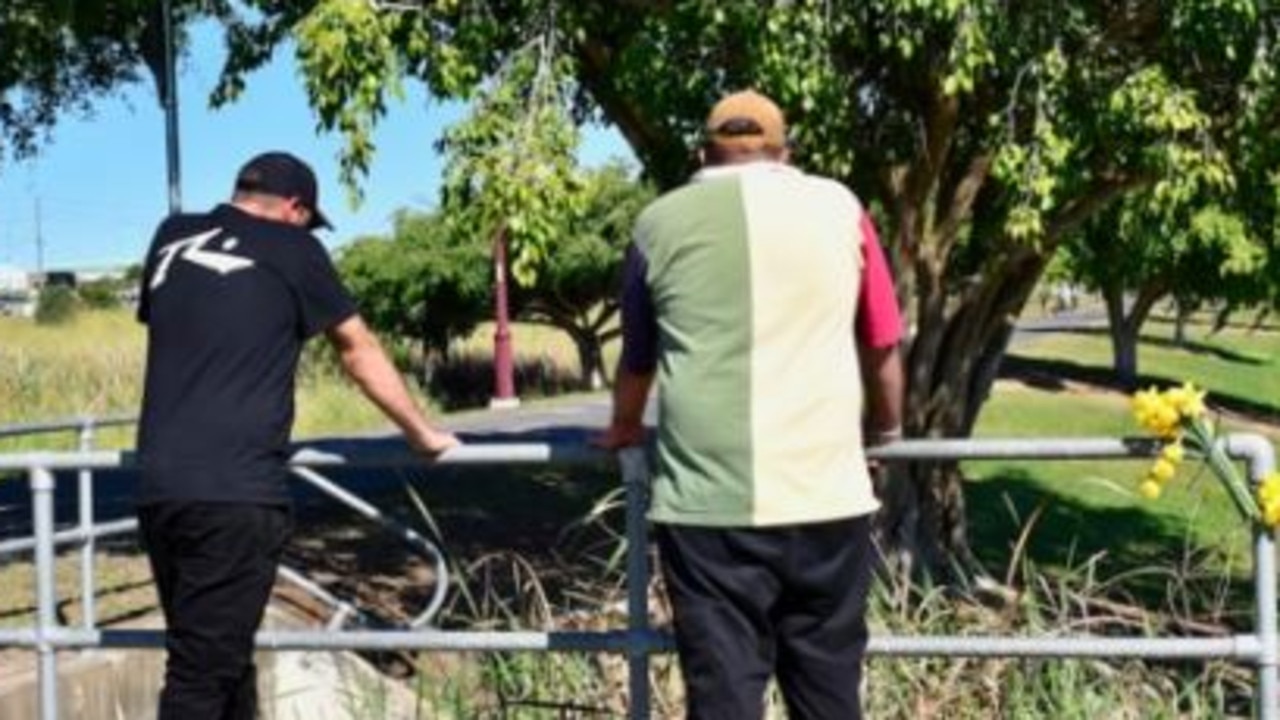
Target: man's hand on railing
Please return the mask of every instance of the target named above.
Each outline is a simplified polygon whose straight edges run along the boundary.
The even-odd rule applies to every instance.
[[[607,450],[616,450],[626,447],[642,445],[646,442],[646,432],[643,424],[625,424],[614,422],[606,430],[590,439],[590,445]]]
[[[433,458],[437,457],[452,448],[460,446],[462,443],[453,433],[428,426],[411,433],[406,433],[406,438],[415,451]]]

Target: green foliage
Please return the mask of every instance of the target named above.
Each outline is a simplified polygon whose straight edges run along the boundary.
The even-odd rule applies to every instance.
[[[141,263],[132,263],[124,270],[123,281],[125,285],[131,287],[136,286],[140,283],[143,273],[143,267]]]
[[[119,292],[122,288],[122,282],[108,278],[104,278],[80,284],[77,289],[76,293],[85,306],[94,309],[111,309],[120,306]]]
[[[401,81],[404,71],[393,45],[392,32],[398,23],[396,16],[377,13],[372,3],[362,0],[329,0],[320,3],[298,23],[295,29],[299,64],[308,96],[319,114],[319,129],[337,129],[346,141],[345,149],[340,158],[340,176],[351,193],[353,203],[360,199],[356,178],[367,172],[373,154],[372,129],[377,118],[385,114],[387,95],[399,100],[403,98]]]
[[[144,66],[157,67],[162,46],[157,2],[153,0],[102,0],[95,2],[77,2],[73,0],[6,0],[0,7],[0,101],[0,162],[32,155],[62,113],[89,113],[93,100],[145,78]],[[176,45],[180,53],[187,42],[181,26],[196,13],[195,2],[176,2]],[[225,0],[199,3],[202,12],[218,13],[225,9]]]
[[[544,260],[551,252],[560,233],[582,208],[581,182],[574,158],[578,142],[577,128],[568,114],[566,65],[553,48],[554,33],[549,33],[517,52],[474,102],[472,115],[447,131],[440,147],[447,156],[442,204],[451,224],[459,231],[506,234],[512,275],[520,285],[532,285]]]
[[[343,249],[338,260],[338,267],[348,287],[357,299],[363,315],[373,328],[392,335],[421,341],[426,348],[445,353],[452,340],[469,334],[488,314],[490,285],[488,245],[476,237],[453,232],[438,215],[401,212],[395,218],[393,235],[389,238],[377,237],[363,238]]]
[[[54,286],[41,289],[35,313],[36,323],[42,325],[56,325],[65,324],[73,320],[80,308],[80,302],[74,290],[64,286]]]
[[[520,316],[571,330],[578,324],[585,331],[599,331],[616,310],[616,297],[618,276],[634,222],[641,211],[655,196],[651,187],[632,178],[629,170],[624,164],[614,163],[584,174],[581,193],[582,211],[566,218],[565,224],[555,228],[555,248],[542,260],[534,284],[515,290]],[[595,323],[574,321],[589,315],[594,308],[596,317],[605,317]]]
[[[393,236],[362,238],[343,250],[337,264],[371,326],[392,336],[422,341],[425,347],[445,354],[453,341],[469,334],[491,314],[492,239],[481,230],[458,223],[445,215],[402,212],[397,216]],[[583,174],[582,212],[562,217],[551,230],[557,240],[553,251],[541,260],[531,284],[511,288],[512,317],[549,325],[567,332],[578,347],[584,382],[602,371],[602,344],[615,334],[617,276],[634,219],[653,196],[653,189],[631,178],[629,169],[617,163]]]
[[[514,295],[517,317],[559,328],[569,335],[577,348],[582,388],[598,389],[606,374],[603,349],[605,343],[620,332],[616,321],[620,270],[635,219],[654,196],[652,188],[631,178],[627,167],[616,163],[586,174],[582,193],[583,211],[571,217],[567,225],[559,229],[554,249],[542,262],[532,286],[517,288]]]

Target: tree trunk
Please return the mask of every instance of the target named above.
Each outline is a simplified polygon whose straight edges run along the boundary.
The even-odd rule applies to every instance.
[[[1017,318],[1045,269],[1045,257],[1025,250],[1012,249],[949,307],[943,290],[944,272],[939,265],[924,262],[916,263],[918,331],[907,354],[908,392],[905,413],[905,434],[917,438],[962,438],[970,436],[981,406],[989,395]],[[879,490],[884,506],[879,515],[881,541],[895,570],[945,581],[957,574],[969,576],[986,574],[968,544],[963,475],[955,462],[920,462],[892,469],[891,476],[881,479]]]
[[[1174,326],[1173,341],[1176,347],[1182,348],[1186,346],[1186,328],[1194,309],[1192,304],[1181,299],[1175,298],[1175,319]]]
[[[1163,282],[1153,282],[1139,289],[1131,307],[1126,312],[1123,287],[1117,283],[1103,288],[1103,295],[1108,317],[1109,333],[1113,351],[1113,370],[1114,378],[1119,387],[1125,390],[1135,390],[1139,380],[1138,356],[1137,352],[1141,330],[1156,303],[1165,293]]]
[[[570,332],[574,342],[578,355],[580,374],[580,383],[582,388],[595,391],[604,388],[604,368],[602,346],[600,338],[594,333],[578,331]]]
[[[1137,384],[1137,329],[1129,323],[1125,313],[1123,291],[1119,286],[1110,286],[1102,290],[1108,318],[1108,328],[1113,354],[1113,378],[1122,389],[1132,390]]]

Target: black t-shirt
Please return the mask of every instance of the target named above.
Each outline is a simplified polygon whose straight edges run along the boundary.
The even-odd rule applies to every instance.
[[[288,504],[285,463],[294,410],[295,375],[302,346],[308,338],[353,316],[356,311],[323,247],[307,230],[257,218],[229,205],[221,205],[208,214],[174,215],[159,225],[144,267],[138,318],[150,327],[143,406],[138,442],[141,470],[138,504],[175,500]]]

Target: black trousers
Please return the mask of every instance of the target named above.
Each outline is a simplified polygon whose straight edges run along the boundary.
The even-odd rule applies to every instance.
[[[860,689],[867,638],[865,612],[873,559],[868,516],[839,521],[765,528],[715,528],[659,524],[655,529],[667,590],[673,606],[676,643],[686,688],[688,720],[749,720],[762,717],[764,695],[769,678],[775,674],[792,720],[856,720],[861,718]]]
[[[159,593],[167,627],[167,666],[158,715],[159,720],[250,720],[257,715],[256,669],[252,662],[253,637],[260,624],[274,582],[282,549],[291,528],[291,515],[285,507],[222,503],[158,503],[139,508],[140,528]]]

